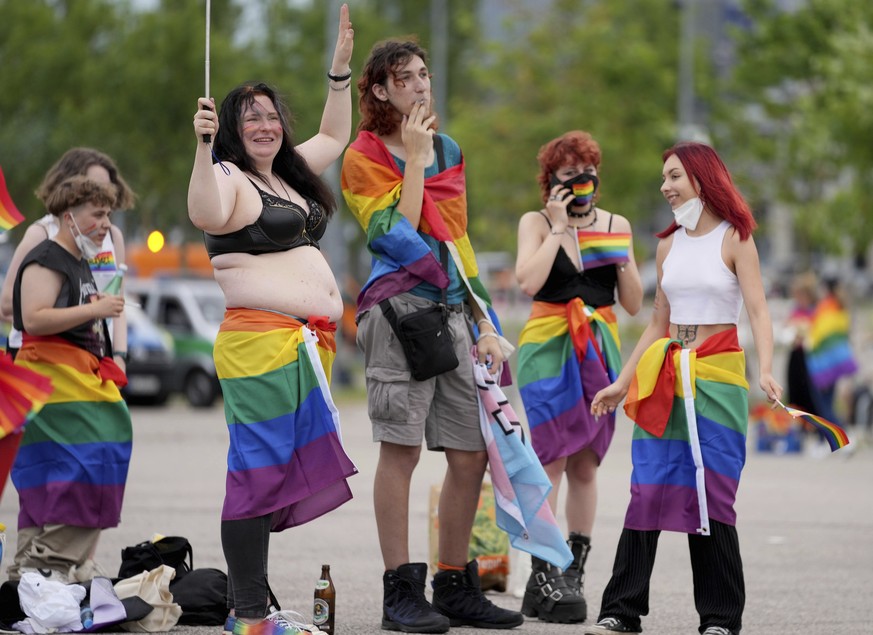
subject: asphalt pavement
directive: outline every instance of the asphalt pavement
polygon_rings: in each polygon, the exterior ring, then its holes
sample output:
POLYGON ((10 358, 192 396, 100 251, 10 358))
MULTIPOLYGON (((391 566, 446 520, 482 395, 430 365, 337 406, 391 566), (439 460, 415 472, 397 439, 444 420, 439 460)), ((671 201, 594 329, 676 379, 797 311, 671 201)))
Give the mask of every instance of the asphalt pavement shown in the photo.
MULTIPOLYGON (((873 633, 873 447, 857 442, 855 451, 823 455, 810 452, 780 455, 755 452, 754 435, 750 435, 748 461, 738 494, 738 527, 748 589, 743 634, 785 633, 819 635, 873 633)), ((222 406, 198 411, 176 401, 164 408, 133 408, 134 448, 121 525, 103 533, 96 557, 111 574, 117 572, 122 548, 150 538, 155 533, 186 536, 193 546, 195 567, 225 568, 219 537, 219 519, 224 490, 226 434, 222 406)), ((283 607, 310 614, 314 587, 323 563, 329 564, 337 590, 337 634, 362 635, 381 633, 382 567, 372 506, 372 481, 379 447, 372 443, 365 402, 357 398, 340 399, 343 442, 360 472, 350 480, 355 498, 334 512, 304 526, 273 535, 270 554, 270 581, 283 607)), ((586 575, 589 621, 596 619, 603 587, 608 580, 629 494, 631 424, 622 414, 613 446, 599 472, 599 508, 586 575)), ((652 582, 651 615, 642 619, 645 634, 697 634, 687 543, 684 535, 663 533, 652 582)), ((410 531, 412 559, 425 562, 428 557, 428 501, 430 486, 442 481, 445 464, 441 454, 424 452, 412 484, 410 531)), ((513 553, 516 574, 510 578, 508 592, 490 595, 498 605, 519 610, 522 601, 511 592, 525 583, 524 554, 513 553)), ((7 556, 14 548, 18 497, 10 483, 0 507, 0 520, 7 524, 7 556)), ((582 632, 580 625, 555 625, 528 619, 518 633, 568 635, 582 632)), ((215 633, 219 627, 175 627, 174 632, 215 633)))

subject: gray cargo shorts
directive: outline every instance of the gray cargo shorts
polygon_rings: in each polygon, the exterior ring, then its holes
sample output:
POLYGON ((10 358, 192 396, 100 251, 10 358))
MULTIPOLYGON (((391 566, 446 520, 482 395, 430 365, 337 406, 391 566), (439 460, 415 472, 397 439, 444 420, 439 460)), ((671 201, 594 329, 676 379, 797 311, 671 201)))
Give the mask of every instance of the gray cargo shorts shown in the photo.
MULTIPOLYGON (((410 446, 420 445, 423 437, 429 450, 453 449, 471 451, 486 450, 480 427, 477 389, 472 371, 471 350, 473 346, 472 319, 467 303, 453 307, 449 312, 449 330, 459 363, 457 368, 424 381, 417 381, 412 378, 401 344, 377 304, 359 318, 356 344, 364 352, 369 415, 373 428, 373 441, 410 446)), ((389 300, 398 317, 435 305, 432 301, 405 292, 389 300)))

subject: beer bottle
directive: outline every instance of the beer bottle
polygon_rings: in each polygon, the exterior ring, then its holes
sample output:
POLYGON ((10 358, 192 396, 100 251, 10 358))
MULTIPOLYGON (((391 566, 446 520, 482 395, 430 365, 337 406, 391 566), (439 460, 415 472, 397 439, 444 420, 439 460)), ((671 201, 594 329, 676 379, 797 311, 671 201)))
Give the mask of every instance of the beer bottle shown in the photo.
POLYGON ((313 612, 313 621, 315 625, 325 633, 333 635, 335 632, 335 601, 336 591, 330 573, 330 565, 323 564, 321 576, 315 585, 313 612))

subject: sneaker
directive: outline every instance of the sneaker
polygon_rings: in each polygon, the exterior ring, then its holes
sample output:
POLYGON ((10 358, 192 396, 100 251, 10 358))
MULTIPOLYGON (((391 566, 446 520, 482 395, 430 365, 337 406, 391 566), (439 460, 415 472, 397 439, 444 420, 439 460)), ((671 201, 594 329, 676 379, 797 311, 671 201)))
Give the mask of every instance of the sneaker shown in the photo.
POLYGON ((734 635, 733 631, 727 628, 718 626, 709 626, 701 635, 734 635))
POLYGON ((607 617, 600 620, 594 625, 586 627, 582 635, 599 635, 613 633, 640 633, 641 629, 634 629, 628 626, 618 618, 612 617, 607 617))
POLYGON ((480 586, 477 561, 473 560, 467 564, 464 571, 441 571, 433 577, 433 605, 436 610, 449 618, 451 626, 470 626, 489 629, 509 629, 521 625, 525 620, 520 612, 507 610, 497 606, 484 596, 480 586))
POLYGON ((271 614, 266 618, 256 623, 247 623, 233 616, 228 616, 224 626, 224 635, 315 635, 324 632, 311 625, 306 625, 296 619, 302 615, 289 611, 278 611, 271 614))
POLYGON ((383 576, 384 597, 381 629, 411 633, 446 633, 450 626, 449 619, 435 610, 425 597, 425 583, 427 575, 427 563, 408 563, 399 566, 396 570, 387 570, 383 576))

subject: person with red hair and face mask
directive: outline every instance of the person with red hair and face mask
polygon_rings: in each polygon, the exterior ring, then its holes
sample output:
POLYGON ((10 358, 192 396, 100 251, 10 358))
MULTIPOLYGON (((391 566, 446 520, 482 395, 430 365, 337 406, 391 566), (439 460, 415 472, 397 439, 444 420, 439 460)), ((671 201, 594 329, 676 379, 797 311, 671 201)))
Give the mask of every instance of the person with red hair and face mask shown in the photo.
POLYGON ((583 629, 587 635, 642 632, 640 617, 649 613, 649 585, 661 530, 687 533, 694 583, 694 599, 702 635, 736 635, 741 631, 745 591, 734 504, 745 459, 749 386, 745 374, 745 354, 738 341, 737 324, 745 303, 759 363, 758 386, 773 404, 784 391, 772 374, 773 342, 772 325, 763 286, 757 249, 751 235, 756 225, 748 205, 734 185, 729 172, 713 148, 701 143, 681 142, 664 152, 661 191, 673 210, 675 220, 660 234, 656 257, 658 284, 651 320, 616 382, 596 393, 590 410, 596 415, 613 412, 626 396, 625 411, 635 422, 632 445, 631 499, 617 550, 612 577, 604 591, 598 624, 583 629))
POLYGON ((612 307, 617 300, 629 315, 638 313, 644 292, 634 257, 630 221, 597 206, 601 150, 588 132, 576 130, 566 133, 544 145, 538 154, 540 194, 545 208, 525 213, 519 221, 516 275, 522 290, 534 298, 530 318, 519 337, 519 388, 526 412, 533 446, 553 485, 548 502, 556 510, 560 485, 565 475, 567 480, 566 515, 573 561, 566 571, 534 556, 521 612, 544 621, 565 623, 584 622, 588 614, 583 587, 585 561, 589 550, 597 503, 596 472, 612 440, 615 426, 614 412, 596 418, 588 411, 594 394, 616 378, 621 368, 617 322, 612 307))

